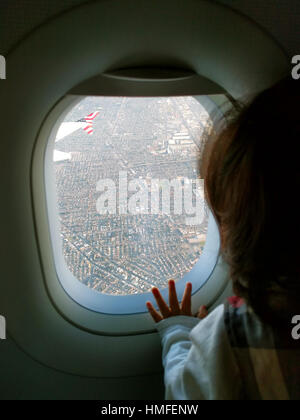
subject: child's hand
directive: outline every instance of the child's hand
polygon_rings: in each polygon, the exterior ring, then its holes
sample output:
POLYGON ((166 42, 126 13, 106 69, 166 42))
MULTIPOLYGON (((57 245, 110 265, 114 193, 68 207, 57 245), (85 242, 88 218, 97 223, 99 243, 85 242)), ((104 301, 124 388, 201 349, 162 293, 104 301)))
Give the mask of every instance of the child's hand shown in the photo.
POLYGON ((202 305, 202 307, 201 305, 196 315, 196 317, 201 318, 199 319, 204 319, 208 314, 208 312, 206 306, 202 305))
POLYGON ((169 307, 165 302, 160 293, 158 288, 154 287, 152 288, 152 292, 155 298, 161 313, 161 315, 156 311, 150 301, 146 301, 146 305, 154 321, 157 322, 169 317, 179 315, 193 316, 191 312, 191 297, 192 285, 189 281, 186 285, 183 298, 180 306, 179 304, 176 292, 175 284, 175 280, 169 280, 168 284, 169 286, 169 307))

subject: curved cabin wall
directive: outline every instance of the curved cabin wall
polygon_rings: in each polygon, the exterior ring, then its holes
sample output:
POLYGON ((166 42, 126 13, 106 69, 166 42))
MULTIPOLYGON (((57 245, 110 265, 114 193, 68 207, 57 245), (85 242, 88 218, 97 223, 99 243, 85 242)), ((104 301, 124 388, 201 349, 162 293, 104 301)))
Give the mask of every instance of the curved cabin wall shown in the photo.
MULTIPOLYGON (((271 38, 247 19, 222 6, 207 1, 151 0, 115 0, 93 2, 65 13, 37 28, 7 56, 7 79, 0 84, 1 154, 1 189, 2 195, 1 218, 4 222, 1 245, 2 267, 0 290, 0 308, 6 319, 9 340, 1 346, 7 357, 0 357, 0 362, 5 364, 2 377, 12 377, 8 370, 22 372, 22 383, 8 385, 8 395, 23 398, 51 395, 77 398, 81 388, 87 386, 84 396, 94 398, 158 398, 157 394, 163 395, 160 340, 155 332, 141 335, 112 337, 99 335, 80 329, 62 317, 49 296, 43 280, 47 275, 47 267, 42 264, 38 241, 38 232, 32 198, 32 164, 33 150, 45 118, 66 93, 84 81, 103 73, 130 67, 169 67, 190 70, 219 86, 235 98, 256 93, 282 77, 289 70, 285 54, 271 38), (61 388, 57 389, 56 381, 60 382, 61 388), (26 389, 26 383, 30 384, 30 390, 26 389)), ((47 229, 46 225, 39 228, 47 229)))

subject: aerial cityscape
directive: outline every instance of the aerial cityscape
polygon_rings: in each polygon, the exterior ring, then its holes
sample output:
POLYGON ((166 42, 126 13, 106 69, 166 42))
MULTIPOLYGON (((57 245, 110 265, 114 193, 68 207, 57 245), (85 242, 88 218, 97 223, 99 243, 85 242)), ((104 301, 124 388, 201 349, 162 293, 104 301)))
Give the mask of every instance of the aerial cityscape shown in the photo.
MULTIPOLYGON (((150 207, 148 214, 99 214, 95 205, 101 193, 97 189, 97 182, 102 179, 111 179, 118 186, 120 171, 127 172, 128 180, 143 179, 149 182, 153 179, 183 180, 187 178, 195 181, 198 177, 199 159, 212 129, 212 122, 202 105, 194 97, 182 96, 162 98, 86 97, 70 111, 61 126, 68 130, 55 140, 53 155, 53 164, 63 253, 68 268, 77 279, 89 288, 105 294, 123 295, 149 292, 152 286, 164 288, 170 278, 178 280, 191 270, 200 257, 206 240, 208 215, 206 210, 204 219, 201 224, 191 225, 186 224, 186 213, 175 214, 172 199, 170 215, 161 210, 153 215, 150 207), (87 115, 92 115, 92 126, 84 127, 87 115)), ((171 192, 171 200, 176 194, 171 192)))

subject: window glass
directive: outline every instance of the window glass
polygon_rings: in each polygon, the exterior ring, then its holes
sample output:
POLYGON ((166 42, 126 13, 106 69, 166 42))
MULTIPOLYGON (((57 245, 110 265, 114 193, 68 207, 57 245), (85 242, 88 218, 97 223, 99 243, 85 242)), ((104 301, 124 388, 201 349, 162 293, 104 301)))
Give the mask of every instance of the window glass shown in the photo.
POLYGON ((61 249, 66 266, 76 279, 87 287, 101 293, 113 295, 129 295, 149 292, 152 286, 166 287, 169 277, 178 280, 191 270, 200 257, 206 241, 208 214, 203 192, 203 183, 198 174, 199 160, 212 129, 212 122, 208 113, 199 100, 191 96, 175 97, 137 98, 121 97, 87 97, 80 102, 68 113, 58 130, 51 154, 54 184, 56 193, 61 249))

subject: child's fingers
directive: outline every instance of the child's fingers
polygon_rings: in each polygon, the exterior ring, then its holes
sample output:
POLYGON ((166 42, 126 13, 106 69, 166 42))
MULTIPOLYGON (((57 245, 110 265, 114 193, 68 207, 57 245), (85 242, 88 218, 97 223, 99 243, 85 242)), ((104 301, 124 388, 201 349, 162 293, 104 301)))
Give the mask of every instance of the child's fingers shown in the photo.
POLYGON ((170 281, 169 279, 169 304, 173 315, 179 315, 180 313, 180 308, 177 296, 175 282, 172 278, 170 281))
POLYGON ((183 297, 181 307, 183 314, 187 315, 192 316, 191 309, 191 298, 192 284, 189 282, 187 283, 185 288, 183 297))
POLYGON ((155 322, 158 322, 162 320, 163 319, 161 315, 155 310, 151 302, 149 301, 147 301, 146 304, 148 310, 152 317, 155 322))
POLYGON ((164 318, 170 317, 172 314, 168 306, 162 297, 160 293, 158 288, 154 287, 152 288, 152 292, 156 300, 158 306, 163 317, 164 318))

